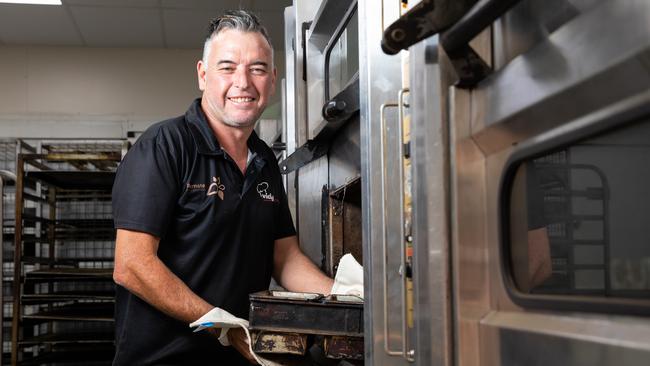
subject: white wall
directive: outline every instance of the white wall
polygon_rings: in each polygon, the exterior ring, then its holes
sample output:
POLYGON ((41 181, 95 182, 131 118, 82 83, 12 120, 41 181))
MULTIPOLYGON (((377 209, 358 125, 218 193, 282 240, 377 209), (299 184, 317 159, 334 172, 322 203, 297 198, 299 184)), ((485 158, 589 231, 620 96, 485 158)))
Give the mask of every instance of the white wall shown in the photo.
MULTIPOLYGON (((24 47, 2 46, 0 50, 0 137, 53 138, 120 138, 126 136, 126 131, 140 131, 153 122, 182 114, 194 98, 200 96, 196 79, 196 62, 201 56, 201 50, 171 49, 94 48, 68 47, 24 47)), ((276 51, 276 64, 282 68, 284 55, 276 51)), ((271 103, 280 101, 279 89, 271 103)), ((278 70, 280 79, 285 70, 278 70)))
POLYGON ((133 128, 183 113, 193 98, 200 95, 196 82, 195 65, 201 50, 126 49, 110 48, 39 47, 0 47, 0 137, 122 137, 111 135, 121 134, 122 130, 133 128), (94 131, 94 135, 87 134, 94 131))

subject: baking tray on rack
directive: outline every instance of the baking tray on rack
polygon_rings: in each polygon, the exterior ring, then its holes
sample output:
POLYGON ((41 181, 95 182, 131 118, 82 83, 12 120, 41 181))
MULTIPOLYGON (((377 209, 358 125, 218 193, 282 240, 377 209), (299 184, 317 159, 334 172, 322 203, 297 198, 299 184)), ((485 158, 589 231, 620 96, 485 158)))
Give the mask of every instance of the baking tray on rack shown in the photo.
POLYGON ((258 330, 284 332, 294 332, 304 334, 327 335, 353 337, 363 337, 363 301, 360 297, 345 295, 335 295, 325 296, 321 294, 288 292, 284 291, 263 291, 250 295, 249 328, 253 330, 258 330))

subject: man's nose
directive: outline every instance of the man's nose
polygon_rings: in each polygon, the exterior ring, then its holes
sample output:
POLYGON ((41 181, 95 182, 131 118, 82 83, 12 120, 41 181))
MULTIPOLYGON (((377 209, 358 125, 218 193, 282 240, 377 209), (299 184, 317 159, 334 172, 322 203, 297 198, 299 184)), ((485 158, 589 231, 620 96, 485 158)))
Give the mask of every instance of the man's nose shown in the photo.
POLYGON ((239 66, 241 67, 237 67, 234 74, 234 78, 233 82, 234 86, 240 89, 247 89, 249 85, 249 77, 248 70, 244 67, 239 66))

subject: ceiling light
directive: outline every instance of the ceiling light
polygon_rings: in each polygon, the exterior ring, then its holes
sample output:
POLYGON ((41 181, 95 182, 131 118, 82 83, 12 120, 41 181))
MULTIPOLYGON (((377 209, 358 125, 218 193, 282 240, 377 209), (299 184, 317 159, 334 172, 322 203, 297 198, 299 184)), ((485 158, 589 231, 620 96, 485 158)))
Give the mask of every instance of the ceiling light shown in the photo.
POLYGON ((48 5, 62 5, 61 0, 0 0, 0 3, 21 4, 29 4, 48 5))

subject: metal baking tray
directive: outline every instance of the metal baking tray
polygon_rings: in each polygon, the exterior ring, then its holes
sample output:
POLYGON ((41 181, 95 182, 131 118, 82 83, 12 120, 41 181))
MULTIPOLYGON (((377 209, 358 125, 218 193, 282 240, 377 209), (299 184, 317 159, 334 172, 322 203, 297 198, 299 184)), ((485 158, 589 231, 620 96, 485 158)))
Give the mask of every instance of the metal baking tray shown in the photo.
POLYGON ((345 295, 336 295, 324 296, 320 294, 287 292, 283 291, 263 291, 250 295, 249 328, 253 330, 260 330, 322 335, 334 335, 352 337, 363 337, 363 301, 360 297, 345 295))

